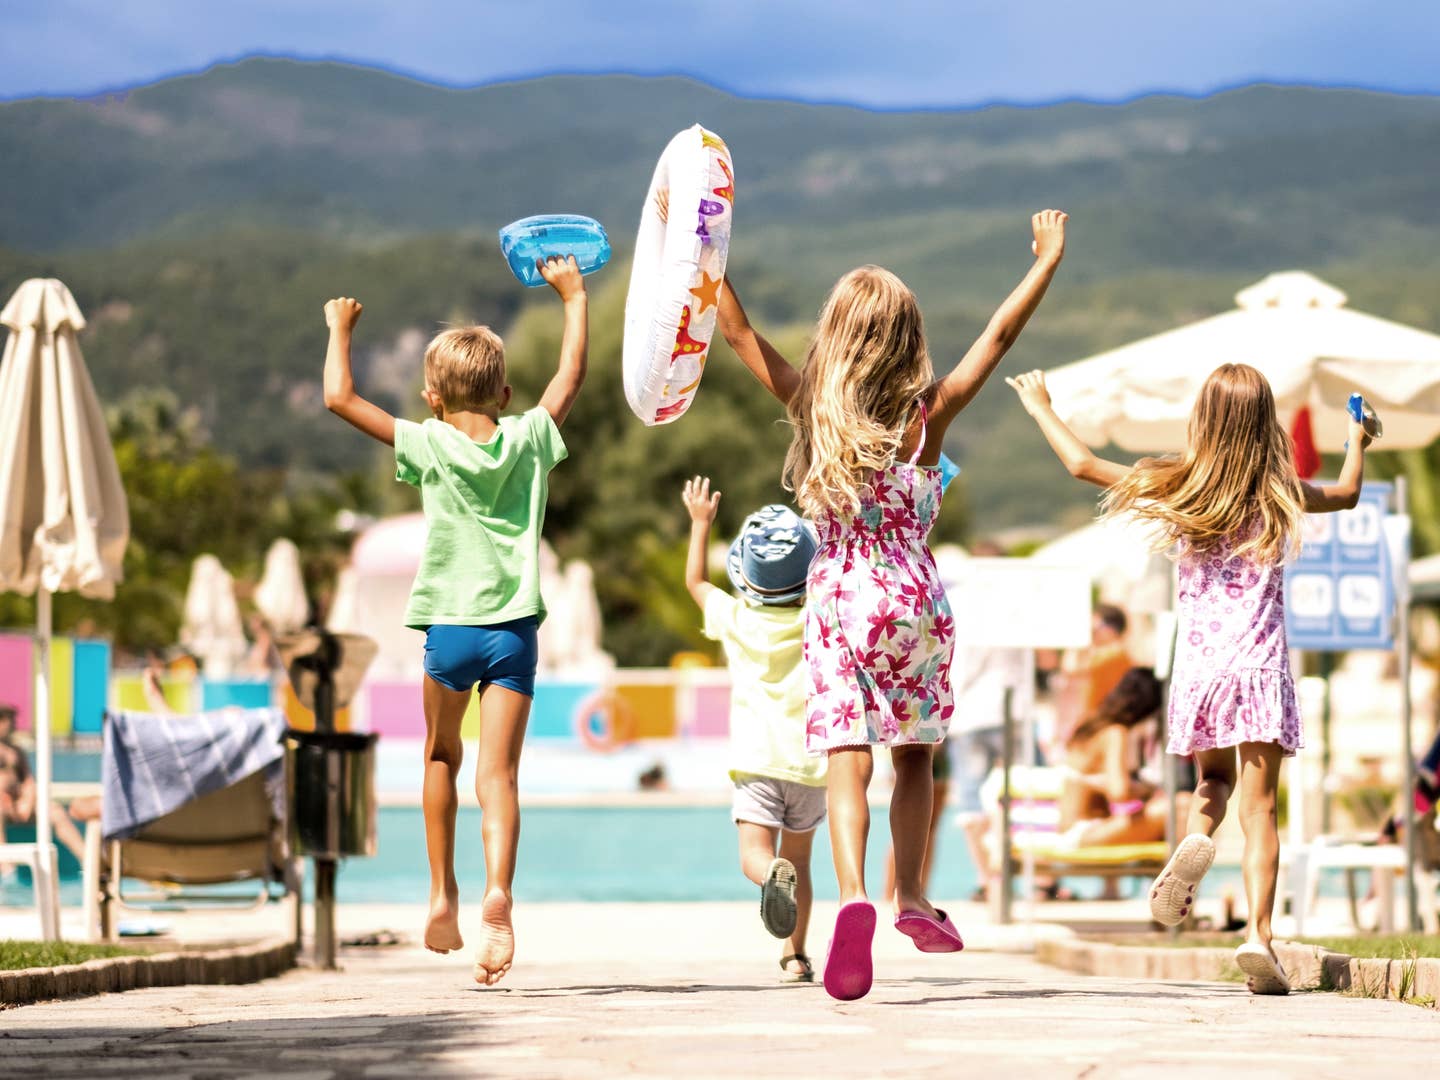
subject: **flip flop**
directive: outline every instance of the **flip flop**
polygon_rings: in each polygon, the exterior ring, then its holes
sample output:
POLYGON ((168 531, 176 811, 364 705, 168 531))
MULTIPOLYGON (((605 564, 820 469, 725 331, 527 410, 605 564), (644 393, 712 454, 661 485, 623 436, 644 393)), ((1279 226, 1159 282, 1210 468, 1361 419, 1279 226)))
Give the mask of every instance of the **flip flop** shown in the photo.
POLYGON ((1197 833, 1188 835, 1182 840, 1164 869, 1154 882, 1150 891, 1150 909, 1153 918, 1163 926, 1176 926, 1188 916, 1193 906, 1197 886, 1208 871, 1215 857, 1215 845, 1207 835, 1197 833))
POLYGON ((936 909, 936 918, 919 911, 902 912, 895 916, 894 925, 897 930, 913 939, 918 950, 927 953, 960 952, 964 947, 962 938, 944 910, 936 909))
POLYGON ((1242 972, 1248 976, 1247 987, 1253 995, 1287 995, 1290 989, 1287 975, 1278 961, 1265 946, 1254 943, 1245 943, 1235 950, 1235 962, 1242 972))
POLYGON ((761 890, 761 918, 766 930, 775 938, 786 939, 793 933, 797 919, 797 907, 795 899, 796 873, 794 866, 788 859, 776 858, 771 863, 761 890))
POLYGON ((860 999, 869 992, 873 979, 871 948, 876 924, 875 906, 865 900, 845 903, 840 909, 824 965, 823 983, 827 992, 835 999, 844 1001, 860 999))
POLYGON ((802 953, 797 953, 783 957, 779 962, 782 972, 780 979, 781 984, 814 983, 814 973, 813 966, 808 956, 802 953), (800 972, 789 971, 788 964, 793 961, 797 961, 802 965, 804 970, 800 972))

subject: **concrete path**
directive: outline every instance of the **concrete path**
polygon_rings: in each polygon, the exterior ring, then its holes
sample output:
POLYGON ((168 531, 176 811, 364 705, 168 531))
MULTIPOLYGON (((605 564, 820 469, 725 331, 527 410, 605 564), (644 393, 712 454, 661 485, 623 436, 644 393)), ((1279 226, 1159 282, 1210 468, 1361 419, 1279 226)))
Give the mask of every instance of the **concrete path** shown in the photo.
POLYGON ((342 973, 299 971, 257 986, 160 989, 25 1007, 0 1013, 0 1075, 56 1077, 407 1077, 458 1076, 557 1077, 943 1076, 1004 1077, 1256 1076, 1354 1077, 1426 1074, 1440 1042, 1440 1019, 1433 1010, 1335 995, 1304 994, 1282 999, 1253 999, 1240 986, 1137 983, 1064 974, 1014 954, 974 951, 955 956, 923 957, 886 926, 877 939, 877 985, 863 1002, 836 1004, 818 986, 782 987, 773 982, 773 950, 748 905, 538 905, 516 922, 522 950, 513 973, 495 990, 476 988, 464 957, 436 957, 414 947, 348 951, 342 973))

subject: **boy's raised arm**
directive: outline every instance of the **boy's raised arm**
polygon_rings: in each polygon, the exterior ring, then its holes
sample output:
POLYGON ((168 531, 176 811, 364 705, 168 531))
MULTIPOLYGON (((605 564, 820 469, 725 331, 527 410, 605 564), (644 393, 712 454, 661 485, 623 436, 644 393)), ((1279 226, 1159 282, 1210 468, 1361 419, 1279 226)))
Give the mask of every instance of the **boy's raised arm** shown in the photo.
POLYGON ((718 326, 730 347, 765 388, 783 404, 788 405, 802 381, 800 374, 766 339, 753 329, 740 301, 727 276, 722 283, 717 320, 718 326))
POLYGON ((1068 215, 1061 211, 1046 210, 1032 216, 1034 264, 1018 286, 997 310, 980 336, 953 370, 939 381, 931 412, 935 419, 933 424, 942 434, 960 410, 972 400, 1015 341, 1044 296, 1063 256, 1068 215))
POLYGON ((1022 375, 1016 378, 1006 378, 1006 383, 1015 389, 1028 413, 1034 418, 1052 449, 1073 477, 1106 488, 1118 483, 1131 471, 1128 467, 1098 457, 1068 427, 1053 410, 1043 373, 1037 370, 1022 375))
POLYGON ((330 332, 323 377, 323 398, 326 408, 366 434, 388 445, 394 446, 395 418, 383 409, 357 394, 354 387, 350 352, 353 329, 364 307, 354 298, 337 298, 326 302, 324 312, 330 332))
POLYGON ((537 267, 542 275, 563 301, 565 325, 557 371, 541 397, 540 404, 550 415, 557 426, 563 423, 577 398, 586 376, 588 363, 588 298, 583 278, 573 256, 551 256, 543 261, 537 260, 537 267))
POLYGON ((716 587, 708 580, 708 548, 711 528, 718 506, 720 492, 711 492, 709 479, 697 476, 686 481, 682 498, 691 518, 691 526, 686 566, 686 586, 695 602, 704 610, 708 593, 716 587))

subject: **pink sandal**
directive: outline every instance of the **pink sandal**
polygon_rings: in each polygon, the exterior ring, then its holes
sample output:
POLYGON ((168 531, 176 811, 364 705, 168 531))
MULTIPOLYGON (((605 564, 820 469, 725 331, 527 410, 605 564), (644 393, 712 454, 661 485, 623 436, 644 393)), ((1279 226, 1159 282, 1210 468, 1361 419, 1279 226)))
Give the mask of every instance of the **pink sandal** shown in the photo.
POLYGON ((840 907, 824 966, 823 983, 827 992, 835 999, 844 1001, 855 1000, 865 996, 873 984, 873 966, 871 949, 876 923, 875 907, 866 900, 848 902, 840 907))
POLYGON ((895 928, 913 939, 919 951, 929 953, 959 952, 965 947, 959 932, 943 910, 936 909, 936 918, 919 911, 900 912, 894 919, 895 928))

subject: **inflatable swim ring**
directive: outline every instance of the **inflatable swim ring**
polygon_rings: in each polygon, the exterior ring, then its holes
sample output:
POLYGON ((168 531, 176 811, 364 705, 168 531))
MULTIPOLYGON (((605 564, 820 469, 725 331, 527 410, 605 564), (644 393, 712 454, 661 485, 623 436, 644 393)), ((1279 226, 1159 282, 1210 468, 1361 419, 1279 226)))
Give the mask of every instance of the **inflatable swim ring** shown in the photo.
POLYGON ((670 423, 682 415, 693 399, 702 376, 718 312, 719 294, 729 249, 734 195, 734 176, 731 154, 721 138, 697 124, 676 135, 663 152, 651 181, 640 223, 626 307, 623 360, 625 397, 633 411, 647 425, 670 423), (659 190, 668 190, 668 222, 661 222, 655 199, 659 190))

